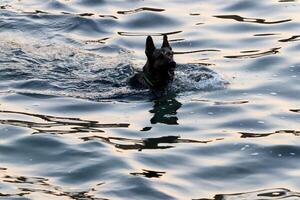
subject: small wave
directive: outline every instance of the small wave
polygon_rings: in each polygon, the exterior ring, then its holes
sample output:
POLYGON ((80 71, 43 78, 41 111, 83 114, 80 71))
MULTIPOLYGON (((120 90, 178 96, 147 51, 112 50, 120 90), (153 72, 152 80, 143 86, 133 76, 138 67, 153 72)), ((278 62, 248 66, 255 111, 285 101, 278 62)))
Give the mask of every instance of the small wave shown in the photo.
POLYGON ((229 194, 222 194, 214 195, 216 196, 212 199, 206 199, 209 200, 216 200, 223 199, 230 200, 239 199, 252 200, 271 199, 299 199, 300 195, 298 192, 294 192, 288 189, 284 188, 275 188, 273 189, 266 189, 257 191, 241 193, 229 194))
POLYGON ((224 77, 211 69, 207 68, 202 65, 194 64, 186 64, 182 65, 178 65, 178 68, 176 72, 174 83, 172 86, 174 90, 179 92, 192 91, 203 91, 203 90, 207 91, 211 90, 224 89, 229 83, 230 82, 226 81, 224 77))

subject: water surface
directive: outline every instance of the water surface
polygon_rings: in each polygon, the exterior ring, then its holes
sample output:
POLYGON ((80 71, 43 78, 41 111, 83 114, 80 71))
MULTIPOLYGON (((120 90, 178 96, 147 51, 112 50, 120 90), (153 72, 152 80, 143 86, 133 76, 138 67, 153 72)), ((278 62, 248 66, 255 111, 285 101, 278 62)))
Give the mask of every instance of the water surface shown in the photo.
POLYGON ((225 2, 220 0, 199 1, 183 1, 175 0, 164 2, 153 0, 115 1, 77 0, 71 1, 1 0, 0 8, 0 199, 9 199, 197 199, 206 200, 300 199, 299 164, 300 107, 299 103, 300 93, 299 80, 300 72, 299 49, 300 29, 299 2, 295 0, 274 0, 264 1, 242 0, 225 2), (157 97, 147 90, 137 90, 128 86, 128 79, 145 64, 144 46, 146 36, 151 34, 157 47, 161 46, 163 33, 168 35, 178 65, 175 80, 167 93, 157 97))

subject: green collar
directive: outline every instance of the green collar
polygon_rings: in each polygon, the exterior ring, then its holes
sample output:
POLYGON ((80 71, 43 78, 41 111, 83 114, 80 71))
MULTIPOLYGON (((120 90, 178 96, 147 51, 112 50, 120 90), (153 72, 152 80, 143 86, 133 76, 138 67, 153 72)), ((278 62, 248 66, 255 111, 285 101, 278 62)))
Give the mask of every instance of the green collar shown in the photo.
POLYGON ((156 87, 155 86, 156 81, 154 80, 152 80, 149 78, 150 77, 146 75, 148 74, 144 72, 143 74, 143 78, 145 82, 148 86, 154 88, 152 87, 156 87))

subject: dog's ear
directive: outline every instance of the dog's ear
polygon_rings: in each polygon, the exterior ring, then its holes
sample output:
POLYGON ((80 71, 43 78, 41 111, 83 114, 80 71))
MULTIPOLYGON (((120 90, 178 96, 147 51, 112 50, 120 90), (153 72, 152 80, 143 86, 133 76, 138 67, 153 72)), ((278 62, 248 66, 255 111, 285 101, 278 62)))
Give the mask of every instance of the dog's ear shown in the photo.
POLYGON ((162 48, 166 47, 167 48, 171 49, 172 51, 172 49, 168 41, 167 35, 164 35, 163 37, 163 41, 162 48))
POLYGON ((148 36, 146 40, 146 44, 145 51, 146 56, 149 58, 151 57, 153 53, 156 48, 153 41, 151 36, 148 36))

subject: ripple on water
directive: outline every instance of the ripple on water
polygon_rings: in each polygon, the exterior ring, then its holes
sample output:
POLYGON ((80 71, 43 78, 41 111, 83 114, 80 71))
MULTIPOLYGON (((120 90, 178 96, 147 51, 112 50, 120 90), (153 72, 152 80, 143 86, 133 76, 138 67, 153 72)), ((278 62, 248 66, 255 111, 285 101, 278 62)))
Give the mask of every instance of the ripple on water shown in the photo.
POLYGON ((246 11, 256 9, 261 7, 261 2, 256 2, 249 0, 243 0, 241 1, 235 2, 231 4, 228 5, 230 6, 225 6, 223 9, 223 10, 228 11, 246 11))
POLYGON ((249 192, 236 193, 228 194, 219 194, 215 195, 213 199, 206 199, 208 200, 212 200, 225 199, 227 200, 244 199, 259 200, 263 198, 264 199, 291 199, 290 196, 293 199, 299 199, 299 192, 294 192, 288 189, 284 188, 274 188, 272 189, 267 189, 249 192))
POLYGON ((107 1, 105 0, 76 0, 75 3, 76 4, 87 7, 101 6, 107 3, 107 1))
POLYGON ((64 29, 64 31, 69 32, 81 34, 89 36, 93 35, 95 36, 99 36, 99 34, 103 34, 109 32, 103 28, 100 21, 98 21, 98 22, 91 18, 87 18, 78 16, 72 16, 74 17, 69 17, 62 23, 66 25, 66 26, 64 29))
POLYGON ((125 28, 136 29, 140 29, 145 30, 145 28, 149 29, 163 26, 164 28, 178 26, 180 25, 180 21, 177 19, 172 18, 161 14, 155 13, 138 13, 136 14, 131 16, 127 16, 125 19, 126 21, 122 23, 122 26, 125 28), (159 23, 156 22, 160 21, 159 22, 159 23))
POLYGON ((300 113, 299 109, 300 87, 297 81, 300 73, 299 60, 299 2, 294 0, 253 1, 249 0, 224 1, 220 0, 198 1, 139 1, 75 0, 71 1, 51 0, 1 0, 0 5, 0 127, 0 185, 2 198, 11 199, 193 199, 229 200, 240 199, 246 200, 273 199, 299 199, 299 128, 300 113), (142 68, 145 62, 145 39, 147 35, 157 36, 156 42, 161 43, 163 33, 168 35, 178 65, 175 79, 168 92, 161 96, 154 96, 147 90, 136 90, 128 86, 127 81, 134 73, 142 68))

